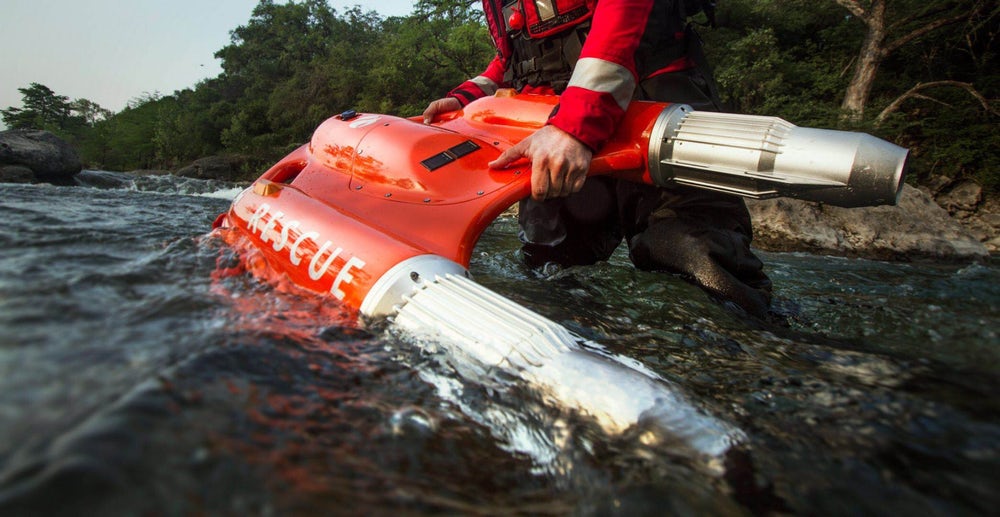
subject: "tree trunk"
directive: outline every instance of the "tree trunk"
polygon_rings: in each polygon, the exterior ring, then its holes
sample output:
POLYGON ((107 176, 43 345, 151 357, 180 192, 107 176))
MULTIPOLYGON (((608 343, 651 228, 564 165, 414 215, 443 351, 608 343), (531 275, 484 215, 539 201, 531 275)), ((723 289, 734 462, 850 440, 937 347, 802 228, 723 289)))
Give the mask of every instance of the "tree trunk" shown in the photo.
POLYGON ((867 30, 860 52, 853 76, 846 91, 841 107, 845 117, 853 121, 861 120, 879 68, 886 55, 886 34, 885 15, 886 8, 884 0, 874 0, 869 10, 859 16, 866 26, 867 30))
POLYGON ((869 32, 866 36, 853 76, 849 84, 841 108, 849 119, 857 121, 861 119, 871 91, 878 70, 883 60, 882 44, 884 40, 884 34, 877 34, 869 32))

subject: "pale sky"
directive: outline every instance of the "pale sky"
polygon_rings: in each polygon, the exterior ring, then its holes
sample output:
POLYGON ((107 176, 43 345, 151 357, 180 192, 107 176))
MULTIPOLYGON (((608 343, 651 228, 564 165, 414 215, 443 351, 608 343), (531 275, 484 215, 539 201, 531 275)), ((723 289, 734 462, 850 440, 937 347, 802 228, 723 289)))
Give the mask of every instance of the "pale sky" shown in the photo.
MULTIPOLYGON (((22 106, 19 90, 36 81, 71 99, 85 98, 115 112, 124 108, 129 100, 154 91, 168 96, 175 91, 195 86, 201 80, 217 76, 221 71, 220 63, 212 55, 230 42, 230 31, 247 23, 258 0, 0 0, 0 109, 22 106)), ((379 0, 376 5, 360 0, 330 0, 330 4, 342 13, 349 6, 361 4, 363 10, 374 10, 385 16, 404 16, 412 11, 413 0, 379 0)))

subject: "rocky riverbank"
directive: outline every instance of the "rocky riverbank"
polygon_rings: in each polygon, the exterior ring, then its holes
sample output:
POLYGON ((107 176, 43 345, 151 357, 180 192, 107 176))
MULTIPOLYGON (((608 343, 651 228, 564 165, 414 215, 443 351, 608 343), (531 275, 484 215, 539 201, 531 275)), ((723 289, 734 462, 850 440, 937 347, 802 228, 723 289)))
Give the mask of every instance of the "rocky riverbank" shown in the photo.
MULTIPOLYGON (((965 197, 961 205, 967 209, 959 213, 951 203, 952 213, 936 201, 931 190, 905 185, 897 206, 887 206, 849 209, 785 198, 748 201, 755 227, 755 245, 763 249, 777 251, 800 251, 888 260, 934 259, 939 260, 982 260, 1000 248, 1000 224, 996 204, 982 201, 981 189, 974 205, 965 197)), ((944 200, 957 198, 949 192, 940 194, 944 200)))
POLYGON ((37 130, 10 130, 0 132, 0 182, 15 183, 35 183, 42 182, 63 185, 73 185, 73 176, 82 170, 82 164, 78 153, 69 144, 50 132, 37 130))

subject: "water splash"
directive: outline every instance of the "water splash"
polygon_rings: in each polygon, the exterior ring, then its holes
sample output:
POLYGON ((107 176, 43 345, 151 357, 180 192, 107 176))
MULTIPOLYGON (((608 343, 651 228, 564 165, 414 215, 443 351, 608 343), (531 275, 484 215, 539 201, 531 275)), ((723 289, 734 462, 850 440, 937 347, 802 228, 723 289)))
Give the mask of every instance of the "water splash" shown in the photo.
POLYGON ((164 194, 170 194, 200 196, 231 201, 244 187, 234 183, 208 179, 186 178, 167 174, 161 175, 137 175, 126 173, 98 170, 83 170, 74 177, 75 182, 81 186, 103 189, 117 189, 141 192, 154 192, 164 194))

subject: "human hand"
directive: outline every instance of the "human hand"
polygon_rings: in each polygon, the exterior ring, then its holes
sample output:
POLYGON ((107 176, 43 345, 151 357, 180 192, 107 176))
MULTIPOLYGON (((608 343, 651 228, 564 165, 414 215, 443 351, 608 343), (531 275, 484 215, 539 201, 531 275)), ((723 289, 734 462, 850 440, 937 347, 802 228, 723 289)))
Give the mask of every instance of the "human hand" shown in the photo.
POLYGON ((430 124, 436 115, 461 109, 461 104, 458 99, 451 97, 446 97, 434 101, 430 103, 423 113, 423 122, 426 124, 430 124))
POLYGON ((504 152, 495 160, 487 164, 492 168, 503 168, 524 157, 532 163, 531 194, 534 199, 541 200, 568 196, 581 190, 585 181, 593 153, 586 145, 568 133, 554 126, 547 125, 504 152))

